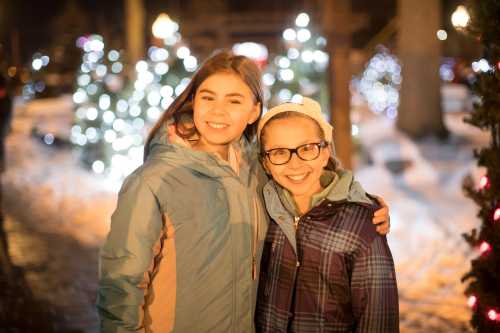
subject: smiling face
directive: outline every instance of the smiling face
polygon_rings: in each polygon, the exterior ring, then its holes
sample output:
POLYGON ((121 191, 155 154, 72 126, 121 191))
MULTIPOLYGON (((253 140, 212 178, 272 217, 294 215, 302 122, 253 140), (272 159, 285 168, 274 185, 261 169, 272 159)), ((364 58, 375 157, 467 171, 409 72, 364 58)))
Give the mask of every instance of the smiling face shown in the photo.
POLYGON ((229 72, 220 72, 210 76, 201 83, 196 92, 193 105, 194 123, 200 135, 200 140, 197 147, 206 151, 216 152, 223 156, 227 155, 227 149, 232 142, 239 140, 247 126, 256 121, 259 116, 260 110, 260 105, 256 102, 251 90, 245 82, 236 74, 229 72))
MULTIPOLYGON (((323 168, 327 165, 330 155, 329 148, 322 148, 317 158, 310 161, 305 161, 301 159, 294 153, 291 158, 287 163, 280 165, 273 165, 266 156, 264 160, 264 166, 276 182, 289 191, 290 191, 296 201, 309 201, 313 194, 318 193, 322 188, 320 182, 320 178, 323 172, 323 168)), ((294 149, 305 144, 321 142, 323 139, 320 134, 321 130, 314 120, 304 116, 293 116, 285 118, 272 119, 266 124, 262 134, 261 140, 265 151, 278 148, 285 148, 294 149)))

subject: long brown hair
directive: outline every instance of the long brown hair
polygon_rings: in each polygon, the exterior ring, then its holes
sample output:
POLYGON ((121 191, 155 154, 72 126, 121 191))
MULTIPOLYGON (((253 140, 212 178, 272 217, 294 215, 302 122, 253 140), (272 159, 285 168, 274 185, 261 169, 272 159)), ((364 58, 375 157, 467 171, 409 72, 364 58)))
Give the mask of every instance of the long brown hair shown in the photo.
MULTIPOLYGON (((198 133, 192 122, 193 116, 193 103, 194 97, 199 86, 210 76, 216 73, 223 72, 230 72, 239 76, 248 86, 254 95, 255 103, 259 103, 260 107, 259 119, 262 114, 263 102, 263 93, 261 79, 261 72, 256 63, 248 57, 240 55, 235 55, 232 51, 223 50, 215 53, 203 63, 203 65, 198 69, 185 89, 171 104, 156 123, 151 130, 146 141, 144 149, 144 160, 146 159, 150 149, 149 145, 155 135, 165 122, 172 120, 176 127, 177 134, 184 139, 187 139, 198 133)), ((248 140, 252 141, 256 133, 258 120, 245 129, 244 134, 248 140)))

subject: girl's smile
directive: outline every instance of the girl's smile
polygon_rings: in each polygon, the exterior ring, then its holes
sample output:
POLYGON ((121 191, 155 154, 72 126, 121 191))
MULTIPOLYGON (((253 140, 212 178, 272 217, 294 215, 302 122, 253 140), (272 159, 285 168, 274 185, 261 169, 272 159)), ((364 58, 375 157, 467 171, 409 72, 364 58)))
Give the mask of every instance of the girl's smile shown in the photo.
POLYGON ((239 140, 246 127, 256 121, 259 116, 260 108, 260 104, 255 102, 252 92, 246 83, 237 75, 231 72, 220 72, 209 76, 198 88, 194 98, 194 123, 200 135, 200 139, 194 148, 216 153, 223 158, 226 159, 228 148, 231 143, 239 140))
POLYGON ((294 117, 272 120, 266 125, 265 136, 263 140, 264 148, 267 154, 264 160, 264 165, 266 169, 272 176, 275 181, 290 192, 300 209, 307 211, 312 196, 322 190, 320 179, 324 168, 327 164, 330 156, 329 150, 317 143, 322 141, 318 134, 319 131, 318 126, 313 119, 302 117, 292 116, 294 117), (296 154, 310 154, 314 146, 318 155, 313 154, 310 160, 304 160, 296 154), (290 150, 294 151, 288 156, 290 150), (286 157, 291 157, 287 162, 286 157))

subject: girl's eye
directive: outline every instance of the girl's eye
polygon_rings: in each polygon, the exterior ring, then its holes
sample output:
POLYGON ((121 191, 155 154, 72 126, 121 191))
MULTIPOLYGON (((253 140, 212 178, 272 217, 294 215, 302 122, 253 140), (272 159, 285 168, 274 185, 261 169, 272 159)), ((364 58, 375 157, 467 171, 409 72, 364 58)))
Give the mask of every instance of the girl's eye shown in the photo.
POLYGON ((210 101, 214 100, 214 97, 206 95, 205 96, 201 96, 201 99, 204 100, 210 101))
POLYGON ((316 145, 314 144, 307 144, 301 147, 303 151, 307 151, 306 152, 315 150, 316 149, 316 145))
POLYGON ((230 100, 230 103, 233 104, 241 104, 241 101, 239 100, 230 100))
POLYGON ((288 149, 280 148, 276 149, 274 149, 269 152, 271 155, 276 157, 281 156, 286 156, 288 153, 288 149))

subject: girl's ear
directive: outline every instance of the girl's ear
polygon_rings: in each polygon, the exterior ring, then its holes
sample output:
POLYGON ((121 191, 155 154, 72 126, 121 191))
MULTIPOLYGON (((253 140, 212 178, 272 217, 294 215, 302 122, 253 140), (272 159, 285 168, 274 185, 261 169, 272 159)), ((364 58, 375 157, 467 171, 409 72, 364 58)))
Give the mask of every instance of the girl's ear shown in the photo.
POLYGON ((248 121, 248 125, 252 124, 256 121, 257 121, 260 115, 261 105, 261 103, 259 102, 255 104, 251 112, 251 114, 248 121))
POLYGON ((263 157, 261 157, 261 164, 263 167, 267 175, 271 176, 271 173, 269 169, 268 168, 267 164, 268 162, 265 156, 263 157))

